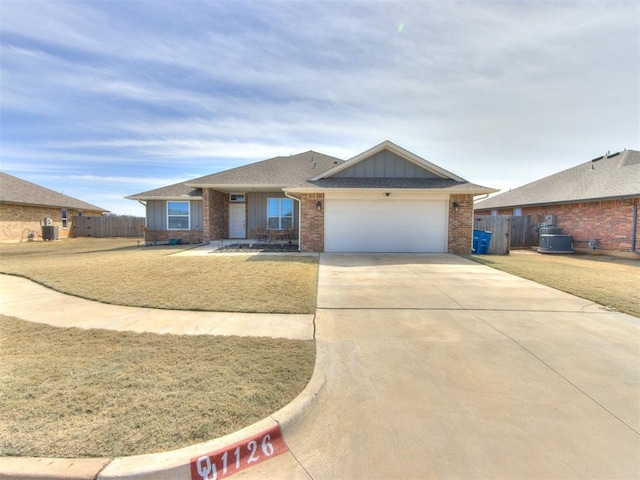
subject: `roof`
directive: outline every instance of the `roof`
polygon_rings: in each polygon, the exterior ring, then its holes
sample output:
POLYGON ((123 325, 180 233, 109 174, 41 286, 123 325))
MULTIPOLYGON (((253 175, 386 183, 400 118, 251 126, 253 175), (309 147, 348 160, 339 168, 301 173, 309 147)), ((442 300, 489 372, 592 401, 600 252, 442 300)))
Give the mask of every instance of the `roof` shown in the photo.
POLYGON ((279 189, 302 182, 318 172, 324 171, 344 161, 340 159, 312 151, 288 156, 281 156, 201 177, 164 187, 128 196, 126 198, 136 200, 170 200, 188 197, 195 199, 202 198, 202 188, 211 188, 221 191, 243 193, 250 191, 265 191, 279 189))
POLYGON ((202 191, 200 188, 196 188, 186 185, 187 182, 183 182, 140 193, 128 196, 124 198, 135 200, 157 199, 158 200, 191 199, 202 199, 202 191))
POLYGON ((467 181, 460 182, 453 179, 433 178, 339 178, 328 178, 315 181, 309 181, 295 187, 284 189, 288 191, 305 192, 346 189, 384 189, 388 190, 401 189, 431 189, 443 191, 445 190, 449 193, 456 194, 472 193, 473 194, 490 193, 497 190, 466 182, 467 181))
POLYGON ((0 203, 8 203, 26 205, 41 206, 74 209, 84 211, 89 211, 105 212, 109 211, 103 208, 66 195, 38 185, 0 171, 0 203))
POLYGON ((330 189, 425 189, 445 191, 449 193, 472 194, 492 193, 497 190, 470 183, 455 175, 388 141, 386 141, 346 161, 313 151, 287 156, 281 156, 224 171, 126 197, 135 200, 157 200, 202 199, 202 188, 208 188, 228 193, 242 193, 254 191, 271 191, 282 190, 295 193, 319 191, 330 189), (343 177, 338 174, 348 168, 366 160, 387 149, 407 161, 429 172, 432 178, 376 178, 343 177))
POLYGON ((571 203, 581 201, 590 201, 628 197, 640 196, 640 152, 631 150, 620 152, 597 158, 568 169, 476 203, 476 210, 558 203, 571 203))
POLYGON ((205 188, 228 189, 238 187, 260 190, 261 189, 282 188, 302 182, 318 173, 329 169, 344 162, 340 159, 312 151, 289 156, 281 156, 225 171, 192 180, 186 183, 191 186, 205 188))

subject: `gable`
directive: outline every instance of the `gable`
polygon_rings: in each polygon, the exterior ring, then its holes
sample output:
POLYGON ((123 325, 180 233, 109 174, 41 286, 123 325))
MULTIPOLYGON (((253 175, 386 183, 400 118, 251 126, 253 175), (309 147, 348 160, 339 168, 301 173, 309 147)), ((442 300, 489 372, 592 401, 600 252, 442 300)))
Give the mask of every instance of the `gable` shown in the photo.
POLYGON ((464 179, 386 140, 380 144, 310 179, 311 182, 331 178, 340 178, 339 174, 348 170, 353 170, 348 178, 402 178, 425 179, 449 179, 459 182, 467 182, 464 179), (379 176, 379 173, 375 173, 371 176, 359 176, 371 174, 368 172, 381 172, 396 175, 391 177, 379 176), (407 167, 407 164, 412 165, 418 168, 407 167), (357 166, 364 162, 363 167, 357 166))
POLYGON ((442 178, 437 175, 389 150, 385 149, 333 175, 333 178, 442 178))

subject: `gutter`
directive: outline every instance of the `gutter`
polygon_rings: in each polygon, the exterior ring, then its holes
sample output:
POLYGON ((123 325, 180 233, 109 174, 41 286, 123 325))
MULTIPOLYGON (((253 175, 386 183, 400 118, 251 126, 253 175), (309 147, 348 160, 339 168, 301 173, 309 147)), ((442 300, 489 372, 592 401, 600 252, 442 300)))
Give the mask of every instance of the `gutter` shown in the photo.
POLYGON ((301 206, 300 199, 290 195, 288 192, 284 191, 284 194, 286 197, 298 202, 298 219, 299 217, 298 226, 298 252, 302 251, 301 250, 301 235, 300 237, 301 231, 301 206))

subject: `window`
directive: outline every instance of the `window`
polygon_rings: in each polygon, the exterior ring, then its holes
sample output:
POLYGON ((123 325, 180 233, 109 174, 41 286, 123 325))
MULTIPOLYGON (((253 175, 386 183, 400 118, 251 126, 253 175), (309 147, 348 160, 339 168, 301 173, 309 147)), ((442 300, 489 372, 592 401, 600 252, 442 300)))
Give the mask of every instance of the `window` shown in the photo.
POLYGON ((243 194, 230 194, 230 200, 228 200, 232 203, 244 203, 245 201, 245 195, 243 194))
POLYGON ((267 198, 267 228, 271 230, 288 230, 293 228, 293 200, 289 198, 267 198))
POLYGON ((520 208, 514 208, 513 211, 513 216, 522 216, 522 209, 520 208))
POLYGON ((190 202, 177 202, 169 201, 167 204, 167 222, 169 230, 190 230, 190 202))
POLYGON ((68 216, 66 208, 61 211, 62 227, 64 229, 68 228, 68 216))

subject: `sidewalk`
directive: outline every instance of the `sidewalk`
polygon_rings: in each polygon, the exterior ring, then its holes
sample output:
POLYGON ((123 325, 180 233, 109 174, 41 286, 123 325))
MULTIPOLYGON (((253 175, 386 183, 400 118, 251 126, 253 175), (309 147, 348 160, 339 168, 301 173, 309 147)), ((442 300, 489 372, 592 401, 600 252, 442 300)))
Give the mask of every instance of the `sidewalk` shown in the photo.
POLYGON ((8 275, 0 275, 0 314, 16 317, 25 320, 60 327, 71 327, 105 329, 119 331, 150 332, 159 334, 248 336, 312 340, 314 333, 314 314, 289 315, 285 314, 260 314, 167 310, 111 305, 62 294, 24 278, 8 275))

